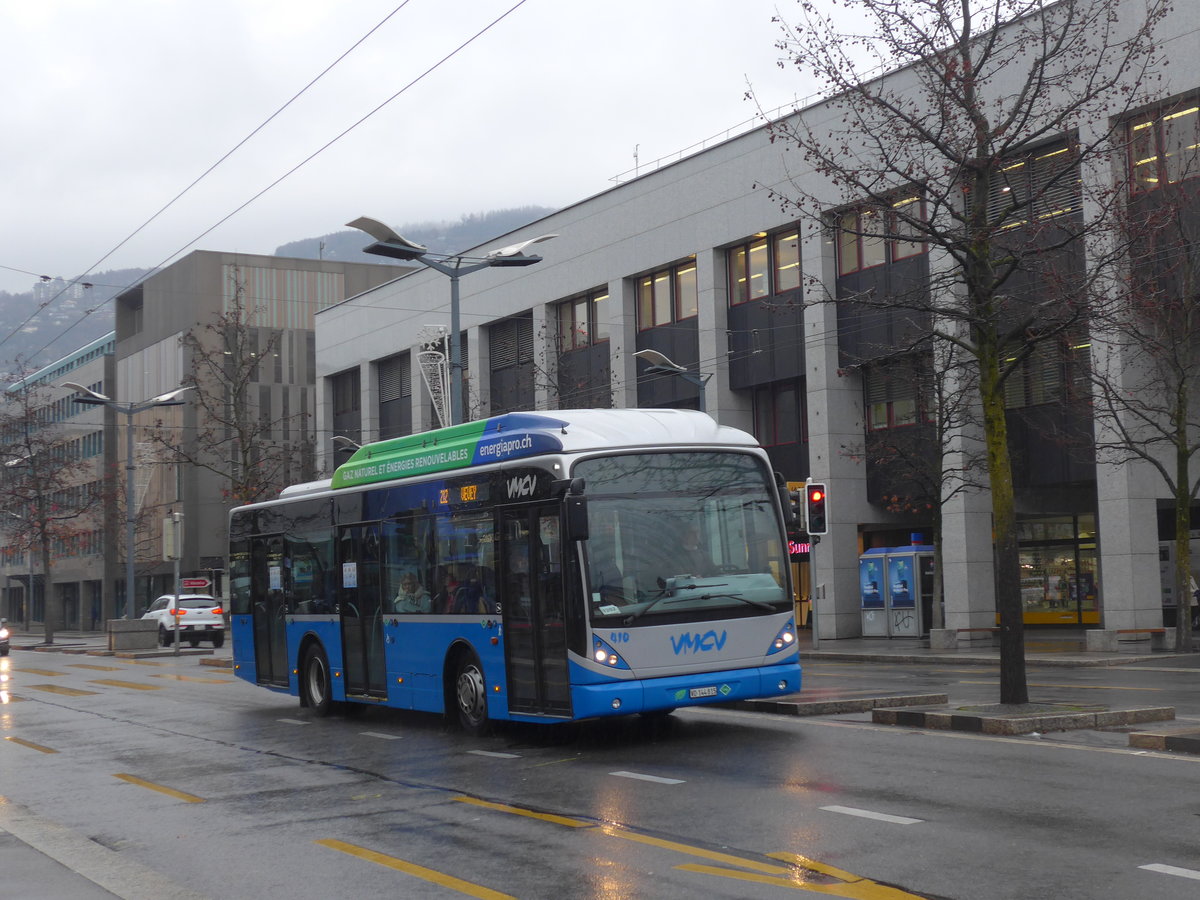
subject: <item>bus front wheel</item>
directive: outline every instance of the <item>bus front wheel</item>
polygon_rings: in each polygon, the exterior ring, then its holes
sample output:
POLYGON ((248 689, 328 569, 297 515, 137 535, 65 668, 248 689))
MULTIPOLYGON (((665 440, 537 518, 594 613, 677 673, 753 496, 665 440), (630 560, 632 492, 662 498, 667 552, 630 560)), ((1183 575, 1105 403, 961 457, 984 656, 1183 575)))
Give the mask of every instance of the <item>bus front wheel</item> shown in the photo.
POLYGON ((306 652, 302 673, 303 705, 309 707, 317 717, 329 716, 333 708, 329 667, 325 651, 315 643, 306 652))
POLYGON ((471 654, 462 654, 457 662, 455 680, 455 697, 459 723, 463 730, 472 735, 478 736, 485 734, 488 729, 487 700, 486 687, 481 666, 477 659, 471 654))

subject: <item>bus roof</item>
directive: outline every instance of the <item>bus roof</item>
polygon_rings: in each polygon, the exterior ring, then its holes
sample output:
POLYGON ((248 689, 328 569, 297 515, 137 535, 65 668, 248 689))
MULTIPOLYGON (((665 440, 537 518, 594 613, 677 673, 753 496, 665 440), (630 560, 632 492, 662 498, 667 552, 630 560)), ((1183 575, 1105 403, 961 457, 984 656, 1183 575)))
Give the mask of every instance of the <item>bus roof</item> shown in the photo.
POLYGON ((334 473, 331 486, 336 489, 559 452, 574 452, 635 446, 710 445, 757 446, 754 437, 740 430, 717 424, 709 415, 692 410, 653 409, 589 409, 513 413, 362 446, 334 473))

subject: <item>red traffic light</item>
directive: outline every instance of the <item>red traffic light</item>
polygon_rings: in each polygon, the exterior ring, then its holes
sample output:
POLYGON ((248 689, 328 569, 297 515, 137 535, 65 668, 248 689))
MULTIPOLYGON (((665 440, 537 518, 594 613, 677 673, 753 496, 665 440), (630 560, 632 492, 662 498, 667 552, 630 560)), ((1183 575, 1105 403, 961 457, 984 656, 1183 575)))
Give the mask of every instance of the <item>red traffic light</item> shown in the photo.
POLYGON ((809 499, 814 502, 818 501, 823 500, 825 495, 823 491, 818 489, 814 489, 809 492, 809 499))

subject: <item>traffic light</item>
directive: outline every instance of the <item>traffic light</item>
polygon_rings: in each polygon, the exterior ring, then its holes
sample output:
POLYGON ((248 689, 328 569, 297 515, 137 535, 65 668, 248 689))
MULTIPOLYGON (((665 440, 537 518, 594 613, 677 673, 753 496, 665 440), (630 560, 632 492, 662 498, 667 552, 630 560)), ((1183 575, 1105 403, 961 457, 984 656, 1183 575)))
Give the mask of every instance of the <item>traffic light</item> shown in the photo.
POLYGON ((805 502, 807 529, 808 535, 823 535, 828 533, 828 526, 826 505, 827 495, 824 483, 809 483, 805 487, 805 502))

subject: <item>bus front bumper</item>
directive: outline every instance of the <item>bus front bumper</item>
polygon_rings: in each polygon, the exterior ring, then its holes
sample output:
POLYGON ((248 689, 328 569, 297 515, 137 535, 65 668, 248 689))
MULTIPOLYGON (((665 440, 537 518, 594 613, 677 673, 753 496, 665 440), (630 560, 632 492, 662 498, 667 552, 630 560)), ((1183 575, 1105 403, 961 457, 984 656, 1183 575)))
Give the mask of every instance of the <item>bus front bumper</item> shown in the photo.
POLYGON ((797 661, 779 665, 612 683, 575 685, 573 691, 574 715, 577 719, 666 710, 682 707, 792 694, 801 690, 801 669, 797 661))

